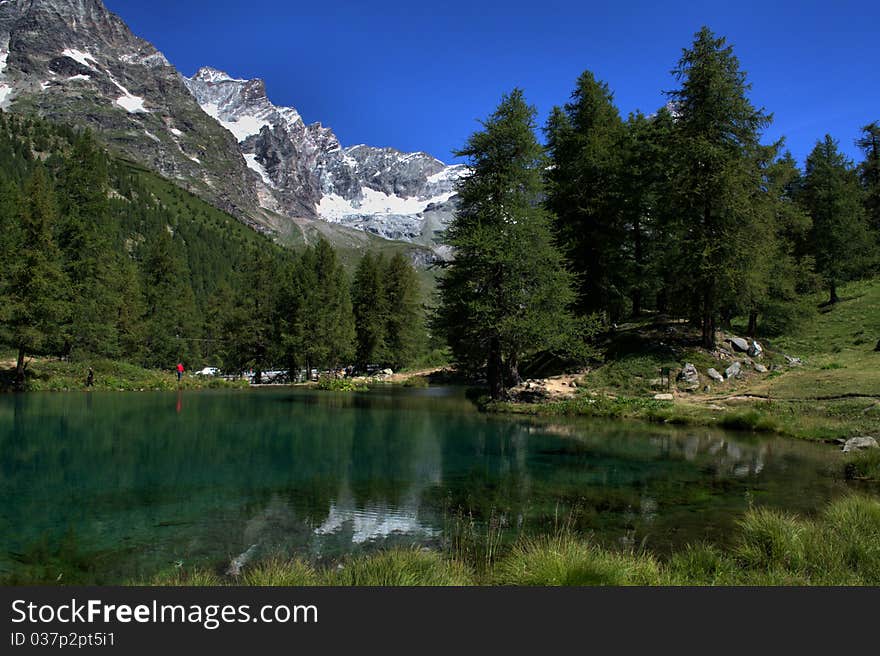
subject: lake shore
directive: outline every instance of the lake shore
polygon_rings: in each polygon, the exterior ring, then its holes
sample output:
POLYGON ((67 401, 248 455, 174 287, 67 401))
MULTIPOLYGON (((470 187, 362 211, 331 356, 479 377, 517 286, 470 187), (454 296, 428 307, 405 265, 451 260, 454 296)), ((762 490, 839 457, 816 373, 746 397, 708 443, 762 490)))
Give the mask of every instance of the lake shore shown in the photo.
POLYGON ((728 549, 708 544, 692 545, 661 559, 648 551, 632 549, 609 549, 562 530, 543 537, 522 539, 503 554, 493 553, 490 534, 483 543, 445 552, 422 549, 394 549, 342 559, 329 564, 315 565, 304 559, 276 556, 224 571, 176 566, 147 580, 131 581, 133 585, 172 586, 209 586, 232 585, 265 586, 567 586, 626 585, 649 586, 712 585, 756 586, 797 585, 834 585, 875 586, 880 584, 880 500, 854 495, 832 502, 813 520, 766 509, 752 509, 740 520, 735 540, 728 549))

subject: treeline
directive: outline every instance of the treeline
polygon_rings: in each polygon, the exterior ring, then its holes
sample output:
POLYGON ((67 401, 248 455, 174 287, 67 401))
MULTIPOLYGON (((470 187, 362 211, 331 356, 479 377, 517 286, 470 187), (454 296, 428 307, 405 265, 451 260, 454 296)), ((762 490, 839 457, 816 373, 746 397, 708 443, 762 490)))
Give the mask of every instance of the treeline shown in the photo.
POLYGON ((297 256, 173 184, 133 164, 112 158, 89 134, 36 119, 0 112, 0 343, 16 352, 16 380, 22 385, 29 355, 50 355, 81 360, 99 357, 132 362, 147 367, 171 368, 179 361, 191 368, 207 364, 233 371, 274 368, 331 367, 354 363, 356 353, 382 366, 403 366, 419 356, 426 342, 424 314, 416 272, 402 254, 388 261, 367 258, 360 268, 379 268, 379 289, 363 293, 358 282, 354 286, 330 245, 322 240, 297 256), (362 350, 363 331, 375 332, 376 310, 383 313, 376 347, 362 350), (369 319, 352 304, 352 298, 373 300, 369 319))
POLYGON ((541 351, 572 352, 592 330, 649 312, 690 319, 699 328, 705 348, 714 346, 717 328, 728 327, 735 317, 747 318, 749 334, 781 332, 808 313, 803 295, 825 287, 830 304, 838 301, 838 284, 877 271, 880 228, 880 123, 865 125, 857 142, 865 157, 858 166, 846 158, 830 135, 817 142, 802 171, 782 143, 760 143, 771 116, 749 102, 747 77, 726 41, 703 27, 673 72, 679 87, 668 94, 668 103, 649 116, 636 112, 622 119, 609 86, 588 71, 580 76, 568 102, 552 111, 544 130, 546 146, 536 140, 535 112, 518 89, 508 95, 458 155, 468 157, 474 173, 460 184, 461 207, 447 234, 457 254, 440 283, 441 301, 436 327, 446 335, 458 364, 469 371, 485 371, 494 398, 519 381, 519 360, 541 351))

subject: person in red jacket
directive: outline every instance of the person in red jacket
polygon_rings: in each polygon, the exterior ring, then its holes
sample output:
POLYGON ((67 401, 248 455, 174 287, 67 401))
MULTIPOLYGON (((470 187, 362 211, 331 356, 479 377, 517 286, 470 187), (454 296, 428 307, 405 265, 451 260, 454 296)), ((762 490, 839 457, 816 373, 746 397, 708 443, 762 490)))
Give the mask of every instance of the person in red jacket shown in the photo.
POLYGON ((178 363, 177 366, 177 374, 178 382, 180 382, 184 371, 184 367, 182 363, 178 363))

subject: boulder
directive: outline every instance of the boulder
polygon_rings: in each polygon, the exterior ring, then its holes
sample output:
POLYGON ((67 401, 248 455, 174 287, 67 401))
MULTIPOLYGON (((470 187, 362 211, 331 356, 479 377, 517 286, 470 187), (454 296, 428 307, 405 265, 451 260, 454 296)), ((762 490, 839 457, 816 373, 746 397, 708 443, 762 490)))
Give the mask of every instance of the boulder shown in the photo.
POLYGON ((842 451, 846 453, 868 449, 878 448, 878 442, 874 437, 866 436, 860 436, 847 439, 842 448, 842 451))
POLYGON ((388 375, 389 376, 394 374, 393 370, 389 368, 385 368, 387 369, 384 369, 380 372, 384 375, 388 375))
POLYGON ((719 383, 724 381, 724 377, 717 370, 713 368, 709 368, 707 371, 707 376, 711 379, 719 383))
POLYGON ((685 381, 691 383, 699 383, 699 374, 697 368, 692 363, 686 363, 678 375, 678 380, 685 381))
POLYGON ((731 344, 734 348, 734 350, 741 352, 747 352, 749 349, 749 345, 748 341, 742 338, 737 337, 733 337, 729 339, 731 344))
POLYGON ((683 387, 686 389, 697 389, 700 383, 699 374, 696 366, 687 362, 677 376, 677 380, 684 383, 683 387))
POLYGON ((763 353, 763 348, 760 343, 756 341, 752 341, 749 347, 747 352, 749 356, 756 357, 762 357, 763 353))
POLYGON ((754 370, 759 373, 766 373, 768 372, 768 368, 764 365, 759 363, 753 363, 754 370))
POLYGON ((670 393, 660 393, 656 394, 652 397, 656 400, 667 401, 674 401, 674 396, 670 393))
POLYGON ((788 356, 789 355, 784 355, 786 362, 791 366, 799 366, 802 364, 802 360, 800 358, 788 356))
POLYGON ((742 367, 739 362, 735 362, 725 370, 725 375, 727 379, 739 377, 742 371, 742 367))

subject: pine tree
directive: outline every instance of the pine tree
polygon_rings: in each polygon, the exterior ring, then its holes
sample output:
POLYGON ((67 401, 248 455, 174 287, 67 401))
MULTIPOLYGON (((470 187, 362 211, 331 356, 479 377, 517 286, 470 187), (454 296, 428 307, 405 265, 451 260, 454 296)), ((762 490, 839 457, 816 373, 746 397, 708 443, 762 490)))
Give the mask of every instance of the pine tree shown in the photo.
POLYGON ((254 369, 254 382, 260 384, 263 371, 275 360, 280 341, 278 307, 279 290, 278 285, 280 267, 269 253, 263 250, 255 250, 246 257, 238 291, 224 319, 225 352, 224 365, 226 369, 240 372, 246 369, 254 369))
POLYGON ((661 287, 663 273, 660 258, 663 252, 665 195, 668 191, 669 151, 673 122, 670 113, 664 108, 649 118, 638 112, 630 115, 624 126, 625 130, 621 147, 620 190, 621 200, 620 204, 623 230, 621 249, 621 271, 622 285, 630 299, 632 315, 639 316, 649 298, 655 298, 661 287))
POLYGON ((811 243, 817 270, 829 291, 829 304, 839 302, 837 291, 838 285, 862 273, 872 245, 864 214, 861 191, 857 173, 851 162, 839 151, 837 143, 829 134, 819 142, 807 158, 802 199, 803 204, 812 219, 811 243))
POLYGON ((862 128, 862 135, 855 144, 864 152, 865 158, 860 167, 860 174, 865 193, 865 207, 868 219, 875 233, 875 237, 880 239, 880 122, 875 121, 862 128))
POLYGON ((195 319, 195 298, 189 282, 189 275, 182 257, 175 246, 174 240, 166 226, 162 226, 147 244, 143 265, 145 300, 145 318, 146 348, 145 365, 171 368, 178 362, 189 363, 192 358, 194 341, 200 338, 198 323, 195 319))
POLYGON ((622 247, 625 237, 620 211, 619 169, 623 126, 608 85, 595 79, 591 72, 585 71, 578 79, 570 101, 562 108, 554 108, 545 129, 551 165, 547 173, 547 207, 556 217, 557 240, 578 276, 578 307, 584 311, 608 311, 613 320, 622 313, 624 297, 620 277, 622 270, 622 247))
POLYGON ((424 312, 420 304, 420 286, 417 274, 411 262, 402 254, 396 253, 387 264, 385 275, 385 286, 387 306, 386 340, 391 366, 396 370, 412 363, 420 351, 425 347, 427 340, 424 312))
POLYGON ((2 292, 4 304, 2 325, 4 341, 10 344, 17 350, 16 383, 19 388, 24 387, 25 359, 28 354, 47 353, 58 348, 62 337, 63 325, 69 313, 69 283, 60 265, 60 252, 54 240, 53 233, 57 219, 56 199, 44 168, 39 164, 26 184, 17 243, 14 244, 2 292))
POLYGON ((766 277, 766 285, 762 293, 743 309, 748 313, 749 321, 747 331, 750 337, 755 337, 758 330, 758 319, 762 318, 764 332, 777 334, 790 328, 810 313, 810 308, 802 300, 804 295, 815 290, 814 259, 809 255, 807 241, 812 223, 809 217, 797 201, 802 184, 801 174, 791 154, 787 152, 769 165, 766 172, 767 201, 771 204, 768 220, 772 226, 772 233, 765 236, 764 273, 766 277))
POLYGON ((349 280, 330 243, 322 239, 303 253, 293 270, 282 310, 284 343, 290 368, 335 367, 349 360, 353 356, 355 335, 349 280))
POLYGON ((574 323, 567 309, 574 300, 572 280, 552 242, 550 218, 540 201, 543 193, 542 177, 547 161, 534 133, 535 109, 526 103, 519 89, 503 97, 500 105, 457 155, 469 158, 472 173, 459 184, 460 205, 446 233, 446 241, 454 250, 454 256, 439 283, 440 301, 436 324, 445 333, 458 365, 468 372, 485 368, 492 399, 504 397, 506 388, 519 383, 519 360, 530 353, 562 347, 574 323))
POLYGON ((388 355, 388 347, 386 343, 386 323, 389 311, 385 286, 385 262, 382 255, 374 255, 369 252, 362 257, 356 270, 352 285, 352 303, 355 323, 356 343, 356 361, 360 370, 365 370, 368 364, 387 361, 388 355))
POLYGON ((71 323, 68 329, 69 343, 66 350, 115 357, 120 356, 116 320, 121 310, 121 298, 114 283, 121 276, 119 257, 109 219, 109 179, 106 157, 89 133, 83 133, 75 138, 71 154, 64 162, 59 189, 61 216, 59 231, 59 245, 64 253, 65 271, 70 279, 73 295, 76 300, 72 307, 71 323))
POLYGON ((767 203, 760 197, 766 152, 759 143, 761 130, 770 123, 770 117, 752 106, 746 95, 750 87, 730 46, 704 27, 696 36, 691 49, 685 50, 674 74, 681 83, 681 88, 669 93, 675 117, 675 127, 670 202, 674 222, 670 225, 673 233, 667 266, 679 284, 673 296, 688 300, 701 329, 703 347, 714 347, 715 330, 722 313, 734 305, 744 289, 762 278, 750 266, 761 262, 751 251, 760 241, 767 203))

